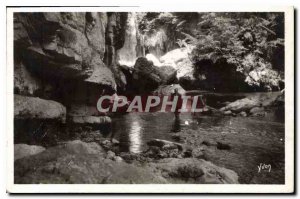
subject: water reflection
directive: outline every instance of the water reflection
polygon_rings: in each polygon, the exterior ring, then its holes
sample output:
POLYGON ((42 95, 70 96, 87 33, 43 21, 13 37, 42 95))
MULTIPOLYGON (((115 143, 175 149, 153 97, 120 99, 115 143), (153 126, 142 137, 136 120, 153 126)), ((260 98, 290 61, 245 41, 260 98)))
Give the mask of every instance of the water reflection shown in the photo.
POLYGON ((141 129, 142 129, 140 124, 138 120, 132 122, 131 127, 129 133, 129 151, 133 153, 140 153, 141 151, 141 143, 142 145, 141 136, 141 129))
POLYGON ((175 117, 173 125, 171 131, 174 132, 180 132, 181 128, 181 123, 180 125, 181 120, 180 122, 180 117, 175 117))

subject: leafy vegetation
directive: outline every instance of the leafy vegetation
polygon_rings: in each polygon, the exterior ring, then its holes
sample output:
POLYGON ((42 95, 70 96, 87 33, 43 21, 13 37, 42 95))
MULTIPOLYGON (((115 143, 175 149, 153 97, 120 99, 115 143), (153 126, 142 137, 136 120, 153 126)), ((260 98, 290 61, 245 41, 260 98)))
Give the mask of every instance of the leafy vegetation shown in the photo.
POLYGON ((243 81, 248 89, 250 88, 257 91, 264 90, 264 91, 279 90, 284 87, 284 13, 145 13, 139 19, 140 29, 144 35, 153 35, 163 29, 165 34, 163 40, 168 43, 172 43, 172 48, 178 48, 192 46, 194 50, 190 53, 190 58, 194 64, 195 70, 195 78, 199 77, 208 76, 204 79, 209 82, 211 88, 219 87, 218 85, 227 85, 229 90, 237 90, 231 86, 236 86, 237 81, 243 81))

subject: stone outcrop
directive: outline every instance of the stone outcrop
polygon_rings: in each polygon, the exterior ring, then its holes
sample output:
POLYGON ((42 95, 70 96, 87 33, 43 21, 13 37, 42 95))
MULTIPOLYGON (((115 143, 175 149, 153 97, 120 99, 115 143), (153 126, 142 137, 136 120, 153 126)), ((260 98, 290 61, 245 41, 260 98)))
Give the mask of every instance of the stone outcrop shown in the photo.
POLYGON ((30 119, 35 120, 33 119, 46 120, 56 120, 60 121, 65 122, 66 118, 66 108, 61 104, 57 102, 50 100, 46 100, 34 97, 29 97, 18 95, 14 95, 14 118, 17 119, 30 119))
POLYGON ((231 170, 216 166, 213 164, 204 160, 191 158, 180 159, 176 158, 165 158, 152 163, 144 164, 135 163, 131 164, 124 162, 122 158, 111 151, 106 151, 99 145, 94 142, 88 143, 76 140, 66 142, 54 147, 51 147, 37 154, 18 159, 14 162, 15 168, 15 183, 22 184, 34 184, 38 183, 49 184, 70 183, 83 184, 87 183, 92 184, 118 184, 147 183, 155 184, 174 183, 204 183, 202 184, 216 183, 220 184, 225 183, 239 183, 237 174, 231 170))
POLYGON ((155 173, 149 167, 139 167, 122 162, 109 159, 106 159, 106 153, 97 143, 86 143, 75 140, 58 146, 49 148, 45 151, 36 155, 28 157, 15 161, 15 183, 27 184, 28 183, 34 184, 38 183, 49 184, 73 183, 80 184, 114 184, 151 183, 166 183, 167 181, 163 178, 155 173))

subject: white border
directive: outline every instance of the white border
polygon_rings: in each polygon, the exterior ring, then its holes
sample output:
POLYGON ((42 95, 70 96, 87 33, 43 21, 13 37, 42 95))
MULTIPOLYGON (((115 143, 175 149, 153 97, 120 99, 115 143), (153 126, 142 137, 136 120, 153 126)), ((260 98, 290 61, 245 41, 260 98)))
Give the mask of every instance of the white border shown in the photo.
POLYGON ((6 144, 7 148, 7 191, 11 193, 290 193, 294 191, 294 12, 293 7, 251 6, 233 6, 227 7, 222 4, 212 6, 206 5, 202 5, 198 3, 179 6, 171 6, 169 1, 155 6, 153 4, 145 5, 142 7, 45 7, 41 8, 37 7, 33 7, 7 8, 7 89, 6 93, 7 101, 7 140, 6 144), (84 12, 88 11, 99 12, 156 12, 160 11, 195 12, 207 12, 211 11, 216 12, 270 12, 285 12, 285 83, 286 87, 285 92, 286 99, 285 100, 286 105, 285 114, 286 119, 285 128, 285 185, 232 185, 182 184, 154 185, 145 184, 131 185, 127 184, 111 185, 113 184, 97 185, 93 184, 85 185, 78 184, 74 185, 67 184, 59 185, 17 185, 13 184, 13 95, 13 12, 84 12))

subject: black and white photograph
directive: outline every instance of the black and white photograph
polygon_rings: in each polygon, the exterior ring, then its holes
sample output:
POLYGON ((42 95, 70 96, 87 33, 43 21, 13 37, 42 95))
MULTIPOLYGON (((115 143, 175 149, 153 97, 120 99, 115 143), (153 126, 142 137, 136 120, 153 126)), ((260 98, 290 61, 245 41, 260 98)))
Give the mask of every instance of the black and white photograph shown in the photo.
POLYGON ((238 11, 151 11, 128 9, 88 9, 22 8, 11 8, 7 7, 7 65, 8 77, 11 82, 7 91, 11 104, 8 108, 8 149, 8 190, 13 193, 56 192, 52 185, 71 186, 59 191, 100 193, 145 192, 168 193, 188 192, 192 193, 211 192, 256 192, 277 193, 294 192, 294 66, 293 7, 284 7, 277 9, 238 11), (135 188, 136 184, 149 187, 149 189, 135 188), (105 184, 111 188, 105 189, 105 184))

